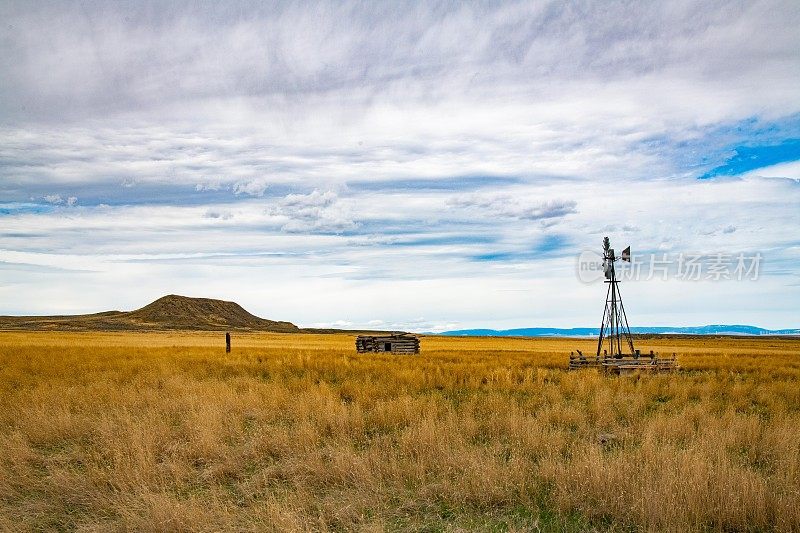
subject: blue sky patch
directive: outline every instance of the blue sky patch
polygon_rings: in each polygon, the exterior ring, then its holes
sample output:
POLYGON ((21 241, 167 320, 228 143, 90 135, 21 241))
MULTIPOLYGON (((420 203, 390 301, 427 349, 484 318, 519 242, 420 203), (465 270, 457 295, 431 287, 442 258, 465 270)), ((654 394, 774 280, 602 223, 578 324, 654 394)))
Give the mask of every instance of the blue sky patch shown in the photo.
POLYGON ((529 249, 513 251, 497 251, 474 255, 469 258, 473 261, 482 262, 524 261, 532 261, 538 258, 545 256, 551 257, 561 251, 569 248, 569 241, 563 235, 546 235, 529 249))
POLYGON ((756 169, 793 161, 800 160, 800 139, 787 139, 779 144, 763 146, 740 146, 734 149, 735 154, 726 163, 711 170, 700 176, 699 179, 707 179, 719 176, 736 176, 756 169))
POLYGON ((0 216, 27 214, 42 214, 52 212, 55 206, 34 203, 22 202, 10 202, 8 203, 0 203, 0 216))

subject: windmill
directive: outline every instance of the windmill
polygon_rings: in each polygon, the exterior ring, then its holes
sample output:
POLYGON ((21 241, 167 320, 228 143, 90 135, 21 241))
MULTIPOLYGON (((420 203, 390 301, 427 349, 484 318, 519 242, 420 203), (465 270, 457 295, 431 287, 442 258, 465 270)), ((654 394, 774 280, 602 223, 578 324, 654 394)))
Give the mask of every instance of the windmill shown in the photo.
POLYGON ((630 357, 636 355, 631 334, 620 291, 614 265, 615 261, 620 260, 630 262, 630 246, 624 249, 620 258, 616 258, 614 249, 610 247, 610 241, 608 237, 604 237, 603 244, 603 269, 608 287, 604 312, 599 335, 596 356, 600 357, 602 349, 605 355, 618 359, 623 358, 623 338, 630 357), (604 341, 607 341, 608 348, 603 350, 604 341))
POLYGON ((631 262, 630 246, 624 249, 619 258, 611 247, 609 237, 604 237, 603 242, 603 269, 605 281, 608 285, 605 306, 598 339, 595 358, 588 357, 577 349, 578 356, 571 352, 569 370, 596 367, 613 374, 625 374, 643 371, 652 372, 671 372, 677 368, 675 354, 670 358, 660 358, 652 350, 647 354, 640 354, 639 350, 634 348, 633 340, 619 287, 619 281, 616 276, 615 261, 631 262))

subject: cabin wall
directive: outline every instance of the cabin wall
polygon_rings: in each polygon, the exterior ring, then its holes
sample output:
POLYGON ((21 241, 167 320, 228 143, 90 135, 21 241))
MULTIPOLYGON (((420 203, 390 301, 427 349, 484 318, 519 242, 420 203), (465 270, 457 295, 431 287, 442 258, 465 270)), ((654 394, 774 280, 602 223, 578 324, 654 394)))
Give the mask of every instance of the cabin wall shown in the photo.
POLYGON ((403 335, 405 336, 385 336, 381 337, 365 336, 359 336, 356 340, 356 348, 359 353, 388 353, 411 354, 419 353, 419 339, 416 337, 403 335))

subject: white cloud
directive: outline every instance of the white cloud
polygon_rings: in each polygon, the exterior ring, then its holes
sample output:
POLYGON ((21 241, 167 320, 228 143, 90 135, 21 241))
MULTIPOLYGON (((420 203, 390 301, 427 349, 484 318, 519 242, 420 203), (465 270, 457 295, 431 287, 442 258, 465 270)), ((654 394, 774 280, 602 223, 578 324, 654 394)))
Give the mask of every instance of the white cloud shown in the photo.
POLYGON ((745 177, 763 177, 786 178, 796 180, 800 180, 800 160, 791 162, 773 165, 761 168, 748 172, 743 175, 745 177))
MULTIPOLYGON (((389 102, 404 94, 411 99, 441 100, 452 94, 547 97, 575 88, 574 80, 591 83, 599 81, 639 82, 635 90, 645 98, 710 118, 726 108, 729 113, 742 100, 758 100, 768 109, 785 111, 787 102, 798 103, 788 84, 797 79, 796 31, 800 18, 792 2, 752 2, 744 5, 721 2, 675 5, 589 5, 579 11, 560 4, 506 3, 435 8, 424 3, 375 9, 354 3, 315 2, 280 6, 249 6, 246 17, 233 16, 229 9, 183 4, 161 5, 156 11, 132 3, 89 13, 67 3, 29 8, 23 4, 7 6, 2 31, 16 60, 2 63, 3 77, 25 107, 3 98, 0 111, 9 114, 30 113, 102 115, 107 112, 178 106, 205 101, 206 115, 217 112, 218 99, 275 98, 274 105, 283 105, 291 116, 319 97, 341 102, 366 102, 383 93, 389 102), (768 79, 771 83, 754 92, 752 79, 768 79), (645 83, 655 91, 644 93, 645 83), (38 37, 47 33, 47 43, 38 37)), ((602 92, 598 96, 610 106, 619 105, 602 92)), ((255 103, 254 107, 271 106, 273 102, 255 103)))
POLYGON ((243 194, 260 197, 264 195, 268 187, 268 181, 264 178, 259 178, 244 182, 239 182, 234 185, 233 190, 236 195, 243 194))
POLYGON ((573 200, 554 199, 542 201, 538 201, 529 197, 514 197, 507 195, 486 195, 472 194, 457 197, 449 201, 449 205, 454 207, 470 209, 474 207, 492 217, 506 217, 531 221, 546 221, 550 219, 557 219, 577 213, 577 202, 573 200))
POLYGON ((286 196, 281 202, 282 206, 289 209, 295 209, 301 212, 307 209, 319 209, 332 206, 337 200, 338 196, 332 191, 321 192, 315 189, 314 191, 308 194, 291 194, 286 196))
POLYGON ((52 195, 46 195, 42 198, 48 203, 53 204, 62 204, 64 201, 62 197, 58 194, 54 194, 52 195))
POLYGON ((336 193, 332 191, 321 192, 316 189, 309 194, 289 194, 267 210, 269 215, 287 219, 281 228, 284 232, 293 233, 320 232, 339 232, 357 227, 357 223, 353 220, 348 208, 340 202, 336 193))
MULTIPOLYGON (((208 191, 218 191, 224 188, 220 181, 213 181, 206 183, 199 183, 195 185, 195 190, 199 192, 208 191)), ((266 190, 266 187, 263 189, 266 190)))

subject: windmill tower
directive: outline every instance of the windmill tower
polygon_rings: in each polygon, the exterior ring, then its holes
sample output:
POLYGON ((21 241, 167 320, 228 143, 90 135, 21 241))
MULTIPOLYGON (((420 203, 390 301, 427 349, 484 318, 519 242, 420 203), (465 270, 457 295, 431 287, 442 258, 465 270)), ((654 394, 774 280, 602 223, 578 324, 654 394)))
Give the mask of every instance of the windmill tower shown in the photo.
POLYGON ((602 350, 604 358, 609 357, 620 359, 625 355, 632 356, 636 355, 631 334, 620 291, 614 264, 619 259, 630 262, 630 246, 624 249, 620 258, 616 258, 614 249, 610 247, 609 237, 605 237, 603 241, 603 266, 605 277, 605 281, 608 285, 605 307, 599 335, 596 356, 600 357, 602 350), (627 350, 627 354, 623 354, 623 344, 627 350), (603 348, 605 342, 608 348, 603 348))
POLYGON ((610 244, 609 237, 603 239, 603 266, 605 281, 608 285, 605 306, 597 346, 595 358, 588 357, 579 350, 570 354, 569 370, 585 368, 599 368, 605 372, 619 375, 642 372, 671 372, 677 369, 675 354, 670 358, 660 358, 652 350, 647 354, 640 354, 639 350, 635 349, 619 287, 619 281, 616 276, 615 264, 618 260, 631 262, 630 247, 625 248, 619 258, 610 244))

